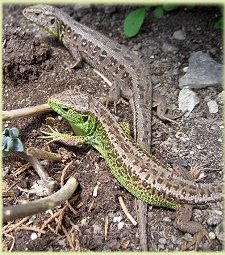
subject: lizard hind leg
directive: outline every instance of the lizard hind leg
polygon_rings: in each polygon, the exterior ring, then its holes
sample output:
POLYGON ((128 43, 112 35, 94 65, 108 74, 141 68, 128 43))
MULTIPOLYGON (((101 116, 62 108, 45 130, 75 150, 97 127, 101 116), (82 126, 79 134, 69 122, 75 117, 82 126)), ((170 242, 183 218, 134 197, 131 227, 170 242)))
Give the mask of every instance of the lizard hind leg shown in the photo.
POLYGON ((174 120, 177 119, 183 116, 186 112, 183 112, 179 114, 176 116, 171 116, 166 113, 168 109, 165 98, 159 94, 155 91, 153 91, 153 107, 156 107, 156 111, 158 118, 159 118, 164 121, 168 121, 173 123, 178 124, 178 122, 174 120))
MULTIPOLYGON (((191 220, 193 208, 197 206, 195 205, 181 204, 181 205, 178 211, 176 222, 177 226, 181 231, 189 233, 194 235, 192 239, 192 240, 187 243, 180 249, 184 250, 188 250, 191 246, 195 244, 195 251, 197 251, 200 243, 203 238, 206 237, 211 245, 211 241, 209 237, 208 231, 199 223, 191 220)), ((180 166, 174 165, 174 171, 175 171, 177 175, 189 180, 194 180, 198 177, 197 173, 193 174, 192 172, 189 172, 184 168, 180 166)))
POLYGON ((182 205, 179 210, 176 222, 179 229, 184 232, 187 232, 194 235, 191 241, 183 245, 182 250, 186 250, 190 248, 191 246, 195 244, 195 251, 197 251, 200 243, 203 238, 206 237, 211 245, 211 240, 210 240, 208 232, 200 223, 193 221, 189 220, 191 219, 193 206, 191 205, 182 205))

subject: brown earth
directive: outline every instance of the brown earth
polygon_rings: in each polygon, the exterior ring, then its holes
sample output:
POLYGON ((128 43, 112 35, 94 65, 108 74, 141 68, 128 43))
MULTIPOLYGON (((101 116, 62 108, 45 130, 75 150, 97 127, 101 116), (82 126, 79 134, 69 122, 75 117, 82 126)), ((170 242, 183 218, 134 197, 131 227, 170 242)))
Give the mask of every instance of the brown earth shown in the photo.
MULTIPOLYGON (((118 202, 118 196, 122 196, 129 211, 136 219, 136 202, 133 196, 123 189, 111 175, 100 155, 93 148, 70 148, 57 143, 51 145, 52 152, 61 152, 63 161, 56 163, 44 163, 49 175, 59 182, 62 170, 69 162, 73 161, 73 165, 69 170, 69 175, 74 175, 80 183, 79 194, 79 200, 71 204, 78 213, 67 209, 62 220, 63 227, 67 230, 60 229, 58 233, 54 233, 57 223, 52 221, 41 236, 34 240, 30 239, 32 231, 17 228, 8 235, 4 234, 3 245, 4 252, 9 250, 11 246, 13 251, 67 251, 75 250, 110 251, 139 251, 138 227, 133 225, 124 214, 118 202), (103 236, 106 216, 109 220, 107 237, 103 236), (118 229, 118 223, 112 220, 121 215, 122 228, 118 229), (99 184, 97 197, 92 197, 93 189, 99 184), (11 236, 15 238, 15 244, 11 236)), ((160 85, 158 89, 162 95, 166 96, 170 111, 177 111, 178 79, 184 74, 183 68, 188 65, 188 58, 192 52, 201 50, 209 53, 217 62, 222 62, 222 32, 214 29, 214 25, 218 18, 219 13, 217 8, 213 7, 196 8, 189 12, 183 8, 170 13, 160 20, 155 20, 151 12, 149 12, 139 35, 132 39, 125 39, 122 33, 122 26, 125 16, 134 8, 125 6, 121 7, 115 6, 91 6, 75 9, 71 5, 62 8, 80 22, 106 35, 138 52, 151 65, 153 84, 160 85), (178 53, 165 53, 162 49, 163 42, 169 42, 178 47, 178 53), (183 41, 177 41, 171 37, 175 31, 184 28, 188 37, 183 41)), ((71 69, 67 67, 71 59, 70 54, 61 43, 25 19, 22 14, 23 5, 5 5, 3 16, 4 45, 3 50, 3 110, 10 110, 45 103, 50 95, 67 89, 74 89, 86 92, 102 98, 107 94, 109 87, 85 62, 82 69, 71 69)), ((204 99, 206 95, 215 100, 223 88, 205 88, 197 91, 201 101, 188 118, 184 117, 179 119, 179 124, 166 123, 159 120, 154 111, 153 122, 153 141, 152 150, 154 155, 165 163, 170 163, 178 162, 183 165, 204 165, 205 175, 203 182, 213 182, 220 181, 222 177, 222 135, 223 131, 222 106, 220 102, 218 114, 210 114, 204 99)), ((175 212, 162 208, 153 208, 149 206, 148 215, 148 243, 150 251, 166 250, 180 250, 181 246, 190 236, 177 229, 175 222, 175 212)), ((29 189, 38 178, 31 168, 17 177, 13 174, 20 166, 26 163, 13 155, 4 159, 4 167, 3 174, 5 187, 10 187, 15 196, 4 198, 4 205, 15 204, 23 200, 29 200, 38 199, 36 195, 29 193, 29 189)), ((31 146, 41 148, 45 145, 45 140, 37 138, 41 135, 40 129, 45 127, 45 116, 57 116, 53 113, 34 117, 9 121, 4 123, 3 128, 17 127, 21 134, 20 138, 26 148, 31 146)), ((206 210, 195 210, 193 217, 196 221, 200 222, 210 231, 215 232, 221 225, 221 220, 215 221, 215 215, 220 214, 222 205, 210 205, 206 210)), ((51 216, 50 211, 30 217, 24 224, 38 228, 51 216)), ((132 112, 126 104, 120 104, 116 116, 119 121, 128 121, 132 126, 132 112)), ((199 250, 222 250, 222 243, 215 237, 210 248, 208 241, 204 239, 200 246, 199 250)), ((53 212, 60 211, 64 205, 54 208, 53 212)), ((15 222, 6 224, 4 230, 8 229, 15 222)), ((61 130, 65 130, 65 123, 60 123, 61 130)))

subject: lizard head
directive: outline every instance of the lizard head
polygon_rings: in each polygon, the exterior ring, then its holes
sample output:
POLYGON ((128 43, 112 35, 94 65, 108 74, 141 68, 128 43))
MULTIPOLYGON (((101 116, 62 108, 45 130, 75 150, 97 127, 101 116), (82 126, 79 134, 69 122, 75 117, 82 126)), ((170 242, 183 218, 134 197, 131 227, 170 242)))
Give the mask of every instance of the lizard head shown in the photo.
POLYGON ((59 19, 58 19, 60 14, 58 11, 58 9, 52 6, 39 4, 40 5, 36 5, 28 7, 23 10, 23 15, 29 20, 33 22, 39 26, 43 28, 49 33, 55 36, 60 39, 61 36, 59 30, 60 28, 59 19))
MULTIPOLYGON (((74 90, 66 90, 58 94, 53 95, 49 98, 48 103, 50 107, 54 110, 55 110, 54 107, 60 108, 60 109, 64 110, 64 109, 68 111, 70 109, 72 109, 80 113, 84 114, 89 112, 90 107, 90 103, 91 99, 90 95, 81 93, 74 90)), ((60 113, 57 111, 60 114, 64 112, 62 112, 60 113)))
POLYGON ((61 116, 68 121, 75 133, 80 135, 82 134, 89 133, 92 128, 94 127, 96 119, 94 115, 92 114, 90 110, 92 102, 90 95, 77 92, 73 90, 66 90, 61 93, 51 96, 48 101, 49 106, 56 112, 61 116))

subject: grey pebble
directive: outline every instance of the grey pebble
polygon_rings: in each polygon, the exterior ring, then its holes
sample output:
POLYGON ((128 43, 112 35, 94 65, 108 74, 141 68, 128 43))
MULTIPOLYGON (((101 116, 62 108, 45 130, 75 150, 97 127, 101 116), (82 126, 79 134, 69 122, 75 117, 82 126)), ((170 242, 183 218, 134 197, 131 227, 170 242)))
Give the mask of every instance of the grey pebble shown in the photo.
POLYGON ((222 222, 215 228, 215 232, 217 239, 221 241, 221 244, 224 240, 223 231, 223 222, 222 222))
POLYGON ((173 33, 173 38, 177 40, 185 40, 186 38, 186 34, 184 30, 178 30, 173 33))
POLYGON ((178 48, 175 46, 169 43, 165 43, 167 42, 163 43, 162 48, 162 50, 166 53, 174 53, 178 52, 178 48))
POLYGON ((202 88, 210 86, 220 86, 222 85, 223 69, 223 65, 218 63, 214 60, 207 54, 200 51, 199 51, 192 54, 191 55, 189 59, 189 67, 186 74, 179 79, 179 87, 182 88, 187 86, 190 88, 202 88))

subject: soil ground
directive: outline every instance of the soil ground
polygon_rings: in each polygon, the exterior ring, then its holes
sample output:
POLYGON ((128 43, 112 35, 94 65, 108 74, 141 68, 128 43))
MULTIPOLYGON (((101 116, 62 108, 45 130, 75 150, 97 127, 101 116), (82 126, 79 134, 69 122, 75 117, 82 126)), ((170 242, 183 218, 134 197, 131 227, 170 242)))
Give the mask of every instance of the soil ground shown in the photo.
MULTIPOLYGON (((123 212, 118 201, 118 196, 122 196, 128 209, 136 220, 136 202, 134 197, 121 187, 111 175, 99 153, 91 148, 70 148, 57 143, 51 145, 51 150, 62 155, 62 162, 45 162, 45 167, 52 178, 60 183, 61 172, 69 162, 73 162, 68 174, 76 177, 80 184, 78 201, 73 202, 72 206, 76 210, 76 214, 67 208, 63 215, 61 229, 57 221, 53 221, 44 229, 45 233, 32 241, 31 234, 36 231, 24 230, 23 226, 41 228, 44 221, 48 220, 52 213, 60 211, 64 205, 58 207, 53 210, 38 214, 28 218, 20 227, 4 235, 3 246, 4 251, 9 250, 11 246, 13 251, 69 251, 73 250, 88 251, 139 251, 138 226, 132 225, 123 212), (104 229, 106 217, 108 217, 108 233, 105 238, 104 229), (93 191, 98 183, 98 196, 93 197, 93 191), (121 216, 120 224, 114 220, 121 216), (58 225, 59 231, 54 231, 58 225)), ((160 20, 156 20, 149 11, 139 35, 132 39, 126 39, 122 32, 122 25, 125 17, 135 7, 121 6, 90 6, 76 9, 72 6, 59 6, 76 20, 104 34, 138 52, 142 58, 150 64, 153 83, 162 95, 166 96, 167 103, 171 112, 176 112, 178 108, 177 97, 179 92, 178 83, 179 78, 184 74, 183 68, 188 66, 188 58, 192 52, 201 50, 208 53, 218 62, 222 63, 222 31, 214 30, 214 24, 218 20, 219 12, 216 7, 197 7, 191 11, 181 8, 166 15, 160 20), (187 36, 184 41, 178 41, 172 38, 173 33, 180 29, 185 29, 187 36), (178 48, 177 53, 170 53, 162 51, 162 45, 166 42, 171 43, 178 48)), ((4 41, 3 54, 3 110, 10 110, 45 103, 50 95, 68 89, 74 89, 89 93, 97 98, 107 95, 109 87, 93 70, 90 66, 84 63, 82 69, 71 69, 67 67, 71 59, 70 54, 62 44, 23 17, 22 11, 25 6, 19 5, 4 5, 3 22, 4 41)), ((171 164, 175 162, 185 166, 203 165, 205 177, 201 182, 212 183, 220 181, 223 177, 222 168, 222 136, 223 130, 222 103, 219 103, 219 113, 210 115, 205 98, 209 97, 216 100, 223 88, 206 88, 197 91, 201 101, 189 117, 181 117, 178 124, 160 121, 153 111, 152 153, 165 164, 171 164)), ((168 209, 148 207, 148 243, 150 251, 160 251, 180 250, 185 241, 192 237, 178 230, 174 221, 176 213, 168 209)), ((4 160, 3 178, 6 188, 11 186, 12 196, 4 198, 4 205, 16 204, 23 200, 29 200, 38 199, 37 195, 30 193, 29 190, 38 177, 31 168, 18 176, 13 173, 26 162, 12 155, 4 160)), ((57 117, 55 113, 28 118, 24 118, 5 122, 3 128, 17 127, 21 134, 20 138, 26 148, 33 147, 42 148, 47 141, 38 138, 41 134, 40 130, 46 128, 45 121, 47 116, 57 117)), ((222 250, 222 244, 217 235, 218 230, 222 225, 221 220, 215 220, 222 210, 222 204, 212 205, 204 210, 194 210, 193 218, 204 225, 208 231, 217 234, 211 245, 205 238, 200 245, 199 250, 222 250)), ((132 113, 129 106, 125 104, 119 104, 116 116, 117 120, 129 122, 132 130, 132 113)), ((61 131, 70 130, 62 120, 58 125, 61 131)), ((11 222, 5 225, 4 231, 15 223, 11 222)))

